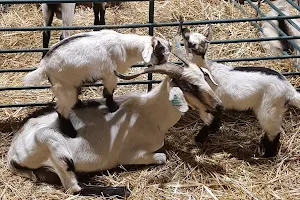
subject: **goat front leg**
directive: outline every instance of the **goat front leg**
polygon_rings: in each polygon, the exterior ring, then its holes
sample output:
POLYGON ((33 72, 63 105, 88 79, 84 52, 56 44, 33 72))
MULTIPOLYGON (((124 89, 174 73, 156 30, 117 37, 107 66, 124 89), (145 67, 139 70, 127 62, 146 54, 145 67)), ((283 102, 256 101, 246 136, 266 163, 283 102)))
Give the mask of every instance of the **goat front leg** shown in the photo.
POLYGON ((200 143, 204 143, 207 139, 207 138, 210 133, 214 133, 218 131, 220 127, 222 118, 222 115, 218 115, 214 116, 204 111, 199 111, 200 117, 204 123, 204 125, 195 138, 195 142, 200 143))
POLYGON ((69 118, 70 113, 72 109, 78 100, 77 91, 76 87, 70 86, 64 86, 59 83, 56 83, 52 80, 50 81, 54 84, 52 86, 52 90, 57 99, 57 110, 59 117, 59 123, 61 131, 66 135, 72 138, 74 138, 77 136, 77 132, 73 126, 69 118))
POLYGON ((118 110, 119 106, 114 100, 113 97, 113 93, 115 89, 117 86, 117 77, 115 76, 111 76, 106 78, 103 80, 104 87, 103 92, 103 97, 106 98, 106 104, 108 108, 109 112, 116 112, 114 111, 118 110))

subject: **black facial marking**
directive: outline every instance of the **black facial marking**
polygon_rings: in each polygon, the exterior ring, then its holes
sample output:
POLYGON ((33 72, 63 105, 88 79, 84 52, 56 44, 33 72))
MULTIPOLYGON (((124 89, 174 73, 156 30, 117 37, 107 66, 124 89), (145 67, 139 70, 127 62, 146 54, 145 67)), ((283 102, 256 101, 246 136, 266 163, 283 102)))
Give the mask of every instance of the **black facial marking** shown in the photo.
POLYGON ((130 196, 130 192, 127 187, 123 186, 114 187, 110 186, 95 186, 85 185, 81 183, 79 183, 81 190, 78 192, 76 193, 85 196, 99 196, 110 197, 115 196, 116 198, 123 199, 130 196))
MULTIPOLYGON (((294 47, 286 40, 279 40, 283 48, 283 51, 285 51, 289 53, 290 54, 293 50, 294 52, 294 47)), ((279 29, 280 29, 287 35, 291 35, 288 30, 289 30, 286 24, 286 21, 284 20, 278 20, 278 25, 279 29)))
POLYGON ((264 157, 273 157, 277 155, 280 147, 280 134, 279 132, 273 141, 270 141, 266 134, 264 136, 261 140, 261 143, 265 149, 265 152, 264 157))
POLYGON ((74 163, 72 159, 67 157, 63 157, 61 158, 67 165, 67 171, 70 171, 75 172, 75 167, 74 163))
POLYGON ((164 54, 165 50, 164 46, 162 45, 160 41, 158 41, 153 53, 156 58, 158 62, 158 64, 162 64, 166 62, 164 54))
POLYGON ((44 57, 48 57, 51 56, 52 53, 57 49, 63 45, 65 45, 70 42, 80 38, 87 37, 91 36, 88 34, 80 34, 82 35, 77 35, 66 38, 55 45, 51 48, 49 50, 44 57))
POLYGON ((284 76, 282 75, 278 72, 274 70, 268 68, 260 67, 233 67, 235 68, 231 70, 233 71, 237 71, 248 72, 258 72, 268 75, 277 76, 279 79, 284 80, 285 80, 284 76))
POLYGON ((62 133, 72 138, 75 138, 77 136, 77 132, 73 126, 70 120, 71 119, 67 119, 63 117, 59 112, 58 114, 59 122, 59 126, 62 133))

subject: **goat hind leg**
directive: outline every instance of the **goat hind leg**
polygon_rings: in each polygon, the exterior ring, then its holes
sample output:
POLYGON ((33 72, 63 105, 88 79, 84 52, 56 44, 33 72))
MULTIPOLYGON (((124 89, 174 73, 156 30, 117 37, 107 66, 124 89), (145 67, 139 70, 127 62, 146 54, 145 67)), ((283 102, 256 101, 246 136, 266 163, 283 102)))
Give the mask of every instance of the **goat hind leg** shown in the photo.
POLYGON ((104 98, 106 98, 106 104, 108 108, 109 112, 114 112, 119 109, 119 105, 114 101, 113 96, 114 91, 117 85, 117 77, 115 76, 110 76, 103 80, 104 85, 103 94, 104 98))
MULTIPOLYGON (((281 128, 282 118, 282 113, 274 111, 275 112, 270 113, 267 111, 271 112, 271 111, 267 109, 258 113, 257 117, 261 126, 265 132, 265 135, 262 137, 261 142, 265 150, 264 157, 273 157, 277 155, 280 147, 280 135, 283 131, 282 126, 281 128)), ((277 110, 277 107, 273 109, 277 110)))
POLYGON ((70 113, 72 109, 76 103, 78 99, 77 95, 77 91, 76 87, 68 86, 70 87, 65 87, 58 83, 52 86, 52 90, 57 99, 57 110, 59 117, 60 128, 63 133, 72 138, 74 138, 77 136, 77 132, 73 126, 69 118, 70 113))
MULTIPOLYGON (((61 5, 61 9, 63 24, 63 26, 71 26, 74 19, 75 13, 75 7, 76 3, 62 3, 61 5)), ((70 36, 70 31, 68 30, 64 30, 61 35, 60 38, 60 40, 62 40, 70 36)))

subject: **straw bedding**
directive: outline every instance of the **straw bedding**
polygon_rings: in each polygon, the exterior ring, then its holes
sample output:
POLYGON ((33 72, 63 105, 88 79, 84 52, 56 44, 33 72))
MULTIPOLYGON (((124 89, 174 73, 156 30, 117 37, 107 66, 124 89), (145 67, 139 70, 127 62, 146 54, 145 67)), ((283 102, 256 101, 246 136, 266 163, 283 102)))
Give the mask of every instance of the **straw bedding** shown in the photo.
MULTIPOLYGON (((193 139, 202 125, 197 113, 191 111, 174 127, 168 132, 163 150, 167 155, 168 161, 164 166, 123 167, 107 172, 102 176, 92 176, 89 183, 108 185, 127 185, 132 191, 131 199, 300 199, 299 155, 300 111, 291 107, 286 113, 283 123, 283 127, 286 133, 282 137, 282 147, 278 157, 272 160, 260 158, 261 154, 258 142, 262 132, 255 117, 249 112, 242 113, 232 112, 226 112, 220 133, 210 136, 208 142, 201 146, 194 145, 193 139)), ((34 183, 29 180, 13 175, 7 170, 5 157, 13 135, 13 131, 17 130, 21 120, 35 109, 29 108, 0 109, 1 120, 0 125, 0 199, 80 199, 81 197, 65 194, 60 186, 53 186, 41 183, 34 183)), ((155 1, 155 22, 162 22, 177 21, 176 15, 181 14, 187 20, 239 18, 244 17, 242 13, 228 2, 222 1, 174 0, 170 1, 155 1)), ((42 26, 42 18, 40 9, 35 5, 12 5, 8 12, 0 15, 0 27, 42 26)), ((238 43, 230 44, 211 45, 207 57, 211 59, 271 56, 271 52, 265 52, 260 43, 238 43)), ((148 14, 148 2, 143 2, 124 3, 119 7, 112 7, 107 10, 107 24, 147 23, 148 14)), ((41 32, 0 32, 0 49, 36 48, 41 46, 41 32)), ((218 24, 213 26, 214 40, 221 40, 241 38, 253 38, 258 37, 257 29, 247 23, 236 23, 232 24, 218 24)), ((33 90, 29 91, 11 91, 1 92, 0 104, 35 102, 50 102, 53 97, 50 90, 33 90)), ((20 54, 0 54, 0 65, 1 69, 16 68, 27 68, 36 67, 41 57, 41 53, 22 53, 20 54)), ((266 66, 284 72, 295 71, 291 60, 273 60, 269 61, 261 61, 230 63, 234 65, 266 66)), ((0 87, 22 86, 22 78, 25 73, 0 73, 0 87)), ((94 22, 91 8, 76 8, 76 16, 74 25, 90 25, 94 22)), ((146 91, 146 85, 136 85, 132 86, 119 86, 115 95, 121 95, 133 91, 146 91)), ((176 32, 176 27, 155 28, 155 34, 171 40, 176 32)), ((101 89, 91 87, 84 90, 81 98, 101 98, 101 89)), ((128 29, 119 31, 127 33, 147 34, 147 29, 128 29)), ((300 87, 300 76, 288 78, 294 86, 300 87)), ((59 31, 53 31, 51 41, 52 45, 59 40, 59 31)), ((256 13, 247 5, 242 6, 254 17, 256 13)), ((192 30, 201 31, 201 26, 194 26, 192 30)), ((269 8, 264 4, 262 10, 266 13, 269 8)), ((61 21, 55 20, 53 25, 60 25, 61 21)), ((154 75, 154 79, 160 79, 164 76, 154 75)), ((144 75, 138 79, 146 79, 144 75)))

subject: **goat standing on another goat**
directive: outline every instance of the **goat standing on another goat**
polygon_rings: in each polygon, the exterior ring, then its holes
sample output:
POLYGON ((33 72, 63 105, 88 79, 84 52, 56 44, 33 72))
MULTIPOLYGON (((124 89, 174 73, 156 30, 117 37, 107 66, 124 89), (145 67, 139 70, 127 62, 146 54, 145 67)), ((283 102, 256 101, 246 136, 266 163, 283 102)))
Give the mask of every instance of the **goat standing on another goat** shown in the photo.
POLYGON ((167 62, 170 52, 170 46, 169 42, 159 37, 147 36, 142 36, 134 34, 123 34, 110 30, 103 30, 98 32, 87 32, 74 35, 60 42, 53 46, 41 61, 38 69, 26 75, 24 79, 26 83, 38 84, 48 78, 51 83, 53 92, 57 99, 57 109, 60 115, 62 132, 72 137, 76 137, 76 132, 68 118, 71 110, 78 100, 78 93, 77 88, 81 86, 84 81, 93 82, 97 80, 102 80, 104 85, 103 95, 106 99, 107 106, 110 112, 114 112, 118 109, 118 105, 113 101, 113 93, 117 85, 117 78, 112 71, 116 70, 124 73, 130 67, 140 61, 144 61, 147 63, 158 64, 162 64, 167 62))
POLYGON ((48 181, 54 178, 53 173, 58 175, 65 190, 71 193, 78 193, 82 195, 102 195, 109 196, 114 195, 125 196, 129 192, 123 187, 112 187, 88 186, 78 183, 75 172, 91 172, 110 169, 119 165, 138 164, 165 164, 167 155, 155 152, 163 146, 166 132, 179 121, 182 114, 188 111, 188 105, 200 110, 206 110, 217 116, 221 115, 223 110, 222 103, 209 86, 205 80, 202 70, 185 58, 183 53, 178 52, 174 54, 185 62, 184 66, 173 64, 165 64, 147 68, 142 72, 128 77, 115 72, 117 76, 123 79, 131 79, 145 73, 157 73, 169 75, 159 85, 146 94, 132 95, 128 97, 118 97, 120 109, 113 113, 109 113, 102 100, 93 103, 93 107, 83 106, 74 110, 71 115, 71 120, 78 132, 78 138, 70 138, 63 135, 59 129, 59 116, 53 110, 36 118, 29 119, 15 136, 8 152, 7 161, 9 169, 16 174, 37 181, 48 181))
MULTIPOLYGON (((209 26, 204 34, 191 32, 186 28, 182 29, 182 22, 179 29, 184 39, 184 44, 188 53, 191 53, 193 57, 192 61, 200 67, 207 68, 218 85, 217 86, 208 80, 209 83, 218 97, 222 100, 225 109, 244 110, 252 109, 256 115, 262 128, 265 132, 262 142, 265 149, 264 157, 271 157, 277 155, 280 145, 280 133, 283 131, 281 126, 284 113, 287 109, 287 105, 291 105, 300 108, 300 95, 291 84, 287 81, 283 75, 271 69, 260 67, 233 67, 205 60, 205 54, 208 47, 208 41, 210 41, 212 36, 211 26, 209 26)), ((219 119, 215 119, 207 123, 206 124, 195 138, 196 142, 204 142, 210 132, 214 132, 218 130, 220 124, 218 123, 219 119)), ((200 116, 208 114, 206 113, 200 112, 200 116)))

